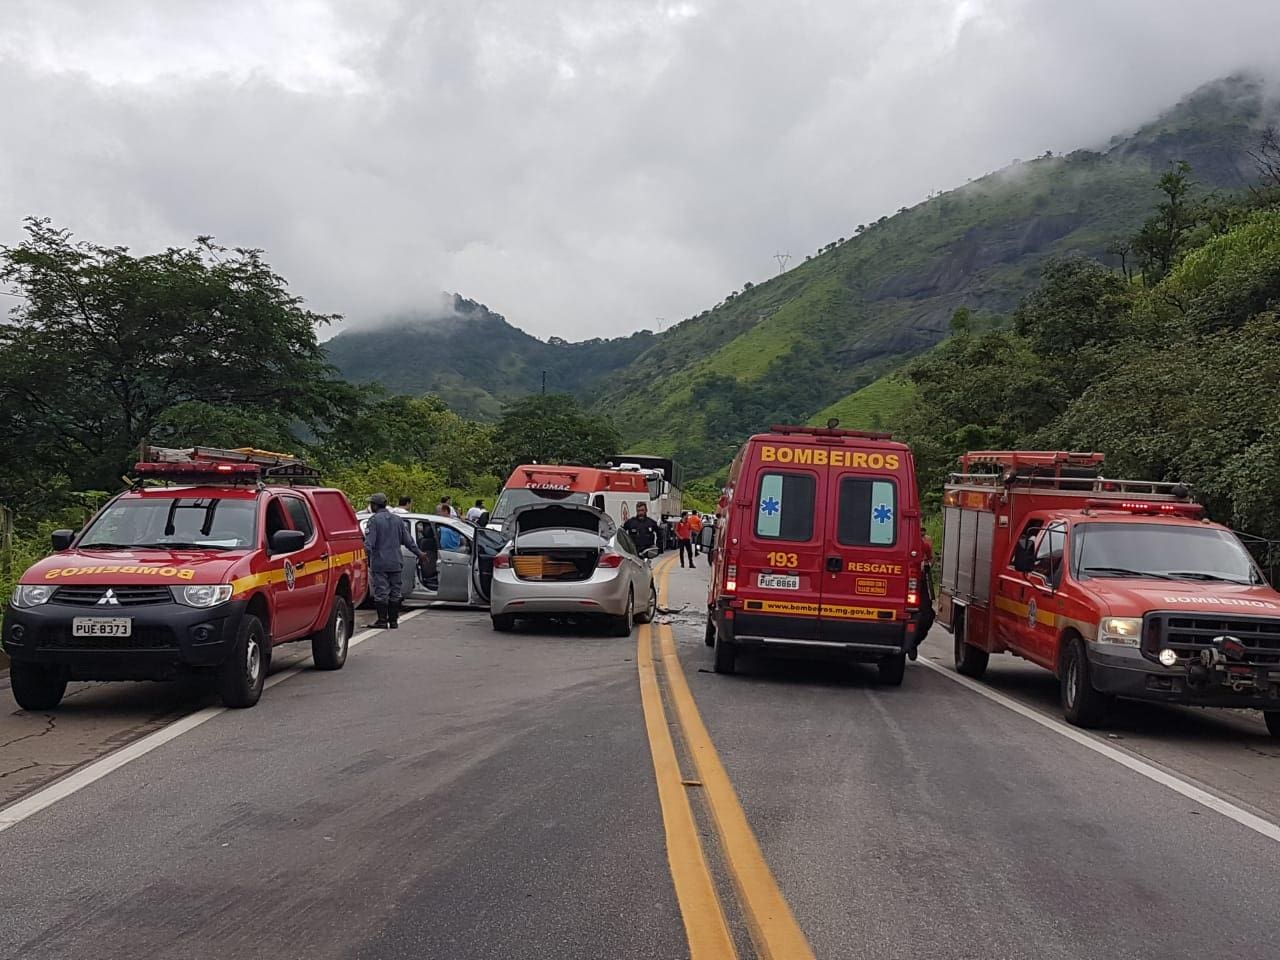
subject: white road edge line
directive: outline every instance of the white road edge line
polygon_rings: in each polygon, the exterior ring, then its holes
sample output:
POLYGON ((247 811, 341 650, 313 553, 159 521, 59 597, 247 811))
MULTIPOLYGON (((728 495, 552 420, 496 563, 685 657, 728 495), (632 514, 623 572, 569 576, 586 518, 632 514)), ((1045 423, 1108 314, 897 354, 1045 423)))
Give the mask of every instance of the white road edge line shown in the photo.
MULTIPOLYGON (((78 769, 65 777, 0 810, 0 833, 5 830, 81 790, 124 766, 229 710, 225 707, 207 707, 181 718, 146 736, 78 769)), ((298 664, 267 678, 263 689, 275 686, 299 674, 312 661, 308 658, 298 664)), ((353 636, 349 641, 349 649, 384 631, 369 629, 353 636)), ((414 610, 403 615, 399 621, 404 622, 421 614, 423 610, 414 610)))
POLYGON ((919 664, 945 676, 964 687, 1144 777, 1216 812, 1241 825, 1271 840, 1280 842, 1280 826, 1254 814, 1218 796, 1127 753, 1110 746, 1086 733, 1045 715, 1034 709, 927 659, 921 657, 919 664))

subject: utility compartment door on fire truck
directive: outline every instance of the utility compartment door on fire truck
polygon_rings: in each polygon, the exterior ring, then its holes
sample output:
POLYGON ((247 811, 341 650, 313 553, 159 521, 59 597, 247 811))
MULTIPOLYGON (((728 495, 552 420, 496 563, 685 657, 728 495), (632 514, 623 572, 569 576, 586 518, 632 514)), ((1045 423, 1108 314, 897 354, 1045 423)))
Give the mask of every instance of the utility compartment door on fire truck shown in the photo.
POLYGON ((895 620, 897 610, 904 608, 908 574, 901 534, 901 492, 896 476, 883 471, 832 468, 829 474, 826 508, 823 512, 826 519, 820 639, 857 642, 861 627, 869 622, 895 620))
POLYGON ((753 496, 745 505, 752 513, 745 524, 737 564, 737 594, 743 601, 736 630, 743 635, 779 636, 790 639, 817 640, 823 571, 824 534, 817 520, 818 509, 826 492, 825 475, 814 469, 761 462, 753 477, 743 479, 752 485, 753 496))

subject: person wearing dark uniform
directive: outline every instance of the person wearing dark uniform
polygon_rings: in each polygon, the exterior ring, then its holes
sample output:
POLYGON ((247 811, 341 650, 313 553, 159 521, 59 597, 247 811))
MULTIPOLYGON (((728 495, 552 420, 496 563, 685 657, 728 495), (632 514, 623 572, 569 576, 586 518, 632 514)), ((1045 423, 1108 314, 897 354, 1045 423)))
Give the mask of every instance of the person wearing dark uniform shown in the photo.
POLYGON ((387 508, 387 496, 382 493, 375 493, 370 498, 369 503, 372 513, 366 527, 365 546, 369 561, 373 595, 378 619, 371 627, 398 629, 398 617, 402 595, 402 579, 403 567, 401 546, 406 547, 422 560, 423 554, 411 536, 407 524, 400 515, 387 508))
POLYGON ((661 534, 659 524, 647 515, 647 503, 639 502, 636 506, 635 515, 623 524, 623 528, 631 538, 637 549, 641 553, 650 548, 659 546, 661 534))
POLYGON ((925 534, 922 538, 922 564, 920 588, 920 607, 917 619, 917 628, 914 641, 907 653, 909 659, 913 661, 917 659, 919 646, 927 637, 936 617, 932 587, 931 574, 934 557, 934 549, 932 539, 925 534))

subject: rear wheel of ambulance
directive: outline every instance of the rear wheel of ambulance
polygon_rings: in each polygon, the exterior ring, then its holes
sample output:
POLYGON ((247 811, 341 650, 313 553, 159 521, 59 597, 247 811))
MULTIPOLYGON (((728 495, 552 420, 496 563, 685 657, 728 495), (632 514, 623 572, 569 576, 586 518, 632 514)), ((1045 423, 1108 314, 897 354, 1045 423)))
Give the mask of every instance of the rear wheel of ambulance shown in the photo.
POLYGON ((726 638, 723 633, 717 632, 714 642, 714 672, 721 674, 734 674, 736 670, 736 653, 735 644, 726 638))
POLYGON ((1096 727, 1105 722, 1114 698, 1098 691, 1093 687, 1089 663, 1083 639, 1077 636, 1071 638, 1063 651, 1060 672, 1061 697, 1064 716, 1071 724, 1086 728, 1096 727))
POLYGON ((334 596, 333 608, 328 623, 325 628, 313 635, 311 639, 313 660, 317 668, 323 670, 336 670, 342 668, 348 655, 350 638, 352 634, 353 614, 350 604, 341 594, 334 596))
POLYGON ((900 686, 904 679, 906 663, 906 654, 899 654, 880 660, 877 665, 877 681, 880 686, 900 686))
POLYGON ((266 631, 258 617, 246 614, 241 621, 234 646, 223 663, 218 669, 217 686, 220 697, 225 706, 232 708, 246 708, 254 706, 260 698, 265 680, 269 658, 267 651, 268 640, 266 631))
POLYGON ((67 682, 65 674, 56 666, 13 660, 10 667, 10 684, 15 701, 25 710, 36 711, 52 710, 58 706, 65 693, 67 682))

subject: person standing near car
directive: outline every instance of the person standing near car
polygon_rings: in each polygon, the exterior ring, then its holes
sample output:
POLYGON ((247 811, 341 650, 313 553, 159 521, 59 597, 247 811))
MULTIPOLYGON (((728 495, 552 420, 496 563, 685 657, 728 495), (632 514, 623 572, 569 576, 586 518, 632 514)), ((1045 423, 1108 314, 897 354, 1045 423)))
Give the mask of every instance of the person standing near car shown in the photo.
POLYGON ((695 555, 701 555, 701 535, 703 527, 703 522, 700 514, 695 511, 689 517, 690 531, 695 555))
POLYGON ((647 504, 642 501, 636 504, 635 514, 623 524, 623 528, 631 538, 637 549, 642 554, 649 548, 658 547, 661 535, 659 525, 647 515, 647 504))
POLYGON ((688 556, 688 566, 692 568, 694 564, 692 543, 691 538, 692 533, 688 511, 683 511, 675 526, 675 531, 681 568, 685 567, 685 557, 688 556))
POLYGON ((389 509, 386 494, 376 493, 370 497, 369 504, 372 514, 366 526, 365 545, 369 561, 374 600, 378 619, 371 627, 378 629, 387 628, 396 629, 402 596, 403 561, 400 547, 405 546, 422 561, 426 557, 411 537, 407 524, 400 515, 389 509))
POLYGON ((479 524, 480 519, 486 512, 483 499, 477 499, 472 507, 467 510, 466 519, 473 524, 479 524))
POLYGON ((399 502, 397 507, 393 508, 393 512, 403 515, 412 511, 412 497, 407 495, 399 497, 399 502))

